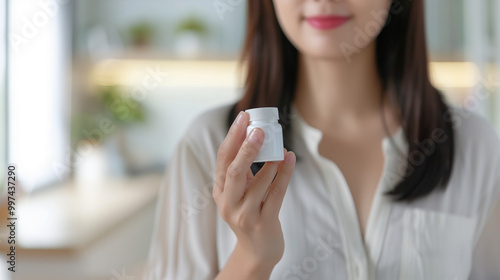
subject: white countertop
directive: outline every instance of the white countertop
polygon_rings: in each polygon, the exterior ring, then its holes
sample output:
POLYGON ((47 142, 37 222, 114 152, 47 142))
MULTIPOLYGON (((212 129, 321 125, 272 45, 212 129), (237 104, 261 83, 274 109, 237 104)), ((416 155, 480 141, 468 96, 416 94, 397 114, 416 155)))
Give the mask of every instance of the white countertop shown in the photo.
MULTIPOLYGON (((151 174, 136 177, 118 178, 111 178, 96 182, 91 185, 80 185, 75 182, 68 182, 52 188, 25 197, 19 198, 16 209, 17 223, 16 247, 29 250, 77 250, 97 239, 120 224, 151 203, 155 203, 162 178, 162 174, 151 174)), ((2 232, 2 236, 6 236, 7 232, 2 232)))

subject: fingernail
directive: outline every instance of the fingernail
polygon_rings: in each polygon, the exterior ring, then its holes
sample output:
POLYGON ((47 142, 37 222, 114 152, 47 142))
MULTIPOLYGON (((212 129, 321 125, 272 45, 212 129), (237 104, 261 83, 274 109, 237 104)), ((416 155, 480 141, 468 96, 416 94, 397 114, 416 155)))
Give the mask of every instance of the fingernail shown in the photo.
POLYGON ((236 123, 239 125, 242 123, 243 119, 243 113, 245 112, 241 111, 240 111, 236 119, 236 123))
POLYGON ((295 154, 292 152, 288 152, 285 157, 285 162, 288 163, 293 163, 295 159, 295 154))
POLYGON ((257 128, 253 128, 255 129, 252 129, 249 135, 249 141, 253 143, 257 143, 260 139, 260 136, 258 132, 257 133, 257 128))

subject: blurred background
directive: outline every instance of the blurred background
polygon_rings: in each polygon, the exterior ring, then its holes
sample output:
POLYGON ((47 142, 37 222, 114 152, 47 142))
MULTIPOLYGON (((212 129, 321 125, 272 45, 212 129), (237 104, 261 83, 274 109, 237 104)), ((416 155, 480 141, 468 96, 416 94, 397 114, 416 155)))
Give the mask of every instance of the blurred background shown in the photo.
MULTIPOLYGON (((202 111, 238 100, 241 95, 243 70, 238 68, 237 61, 245 33, 246 0, 0 0, 0 171, 2 190, 0 209, 0 279, 114 279, 140 279, 141 270, 147 257, 154 219, 154 212, 160 181, 177 142, 192 119, 202 111), (8 235, 7 221, 8 213, 6 179, 7 165, 16 166, 16 263, 16 273, 7 272, 8 235)), ((449 101, 483 115, 500 131, 500 0, 426 0, 427 33, 431 62, 429 66, 434 84, 444 92, 449 101)))

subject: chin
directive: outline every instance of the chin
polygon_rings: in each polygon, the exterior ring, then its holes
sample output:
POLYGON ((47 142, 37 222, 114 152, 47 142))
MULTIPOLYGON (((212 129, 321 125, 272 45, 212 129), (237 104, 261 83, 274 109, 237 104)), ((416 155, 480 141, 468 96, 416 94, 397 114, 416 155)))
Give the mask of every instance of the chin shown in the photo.
MULTIPOLYGON (((307 53, 303 53, 301 54, 306 55, 311 58, 324 60, 325 61, 330 61, 345 62, 349 62, 350 60, 348 61, 346 56, 345 56, 341 53, 336 53, 328 52, 330 53, 324 52, 319 52, 315 53, 310 53, 312 54, 307 53)), ((349 58, 352 59, 352 58, 353 57, 349 58)))
POLYGON ((308 44, 301 44, 298 48, 299 52, 303 55, 311 57, 332 60, 342 60, 346 61, 346 57, 340 46, 341 46, 342 42, 346 42, 347 41, 342 41, 334 39, 335 40, 323 40, 318 42, 311 38, 310 40, 307 40, 308 44))

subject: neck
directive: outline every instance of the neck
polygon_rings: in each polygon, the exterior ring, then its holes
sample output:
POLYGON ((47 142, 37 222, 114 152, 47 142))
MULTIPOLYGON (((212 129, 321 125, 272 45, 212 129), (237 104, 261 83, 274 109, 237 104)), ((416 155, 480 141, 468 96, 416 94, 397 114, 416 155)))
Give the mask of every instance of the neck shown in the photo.
POLYGON ((341 126, 352 124, 353 121, 358 121, 374 114, 379 114, 381 110, 380 105, 380 98, 382 93, 381 84, 377 69, 375 51, 375 43, 372 43, 348 62, 345 58, 332 60, 317 58, 299 54, 299 67, 297 87, 294 102, 297 108, 307 121, 318 126, 337 124, 341 126))

